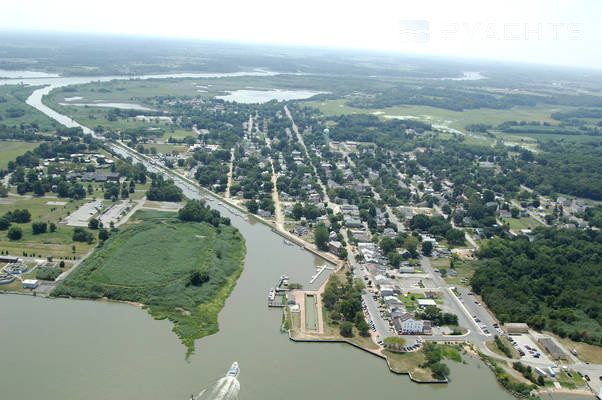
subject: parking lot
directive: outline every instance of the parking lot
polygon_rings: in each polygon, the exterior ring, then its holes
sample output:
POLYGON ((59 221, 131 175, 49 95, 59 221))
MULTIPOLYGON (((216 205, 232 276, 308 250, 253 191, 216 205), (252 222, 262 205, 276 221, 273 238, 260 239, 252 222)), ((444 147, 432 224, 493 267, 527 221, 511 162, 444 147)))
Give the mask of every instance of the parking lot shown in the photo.
POLYGON ((521 357, 521 361, 530 362, 534 362, 545 363, 549 365, 555 365, 555 363, 546 356, 540 348, 535 342, 530 335, 526 334, 519 335, 510 335, 508 338, 514 340, 516 344, 515 348, 523 351, 525 355, 521 357), (534 356, 539 352, 539 357, 534 356))
POLYGON ((115 223, 121 218, 122 214, 125 214, 127 209, 134 204, 129 200, 124 200, 119 203, 113 204, 99 216, 99 220, 105 227, 109 227, 111 222, 115 223))
POLYGON ((84 204, 75 211, 65 218, 64 221, 69 226, 75 226, 86 227, 90 218, 91 218, 101 209, 103 204, 102 200, 96 200, 84 204))

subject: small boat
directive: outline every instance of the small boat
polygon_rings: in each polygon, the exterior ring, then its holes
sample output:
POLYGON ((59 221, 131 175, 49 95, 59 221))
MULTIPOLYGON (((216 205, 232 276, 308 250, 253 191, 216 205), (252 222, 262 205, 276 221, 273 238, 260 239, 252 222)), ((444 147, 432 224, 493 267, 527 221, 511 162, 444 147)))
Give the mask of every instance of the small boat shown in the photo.
POLYGON ((237 378, 239 374, 240 370, 239 366, 237 362, 233 362, 226 376, 228 377, 232 377, 237 378))
POLYGON ((271 288, 268 295, 268 300, 270 301, 274 301, 275 297, 275 290, 272 288, 271 288))
POLYGON ((293 246, 294 244, 290 241, 286 239, 284 239, 284 244, 289 246, 293 246))

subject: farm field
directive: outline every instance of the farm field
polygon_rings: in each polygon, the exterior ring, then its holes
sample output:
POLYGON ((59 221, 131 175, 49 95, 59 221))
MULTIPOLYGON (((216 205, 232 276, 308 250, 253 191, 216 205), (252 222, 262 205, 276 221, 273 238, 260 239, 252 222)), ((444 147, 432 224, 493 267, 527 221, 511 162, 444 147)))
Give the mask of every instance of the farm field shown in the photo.
POLYGON ((167 318, 174 323, 174 331, 187 347, 190 354, 194 348, 194 340, 218 331, 217 316, 242 270, 242 260, 245 254, 244 240, 235 228, 221 225, 219 229, 205 223, 187 223, 175 218, 173 213, 152 211, 138 211, 132 218, 128 227, 121 232, 110 237, 102 248, 97 249, 90 257, 53 292, 53 296, 71 296, 89 298, 107 297, 111 299, 140 303, 148 307, 150 313, 157 319, 167 318), (206 270, 210 279, 200 285, 191 283, 191 272, 206 270))

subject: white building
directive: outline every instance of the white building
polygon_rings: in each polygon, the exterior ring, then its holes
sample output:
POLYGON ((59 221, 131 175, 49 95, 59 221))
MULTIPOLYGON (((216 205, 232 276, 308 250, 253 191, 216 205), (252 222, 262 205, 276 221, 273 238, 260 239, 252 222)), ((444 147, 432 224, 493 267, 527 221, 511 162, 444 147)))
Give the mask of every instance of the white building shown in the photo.
POLYGON ((419 308, 423 308, 429 306, 436 306, 436 302, 434 300, 430 299, 419 299, 417 300, 419 308))
POLYGON ((27 279, 23 281, 23 288, 28 289, 34 289, 39 286, 39 281, 34 279, 27 279))

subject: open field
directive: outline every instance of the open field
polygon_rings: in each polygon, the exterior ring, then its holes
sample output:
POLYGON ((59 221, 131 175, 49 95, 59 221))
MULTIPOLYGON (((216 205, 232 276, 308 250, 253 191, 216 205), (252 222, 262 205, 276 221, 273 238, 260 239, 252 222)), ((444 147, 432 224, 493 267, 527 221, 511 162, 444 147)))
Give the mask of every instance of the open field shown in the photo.
POLYGON ((167 154, 171 154, 173 151, 182 152, 186 151, 188 147, 184 145, 180 145, 164 143, 165 144, 145 144, 143 145, 145 149, 149 149, 149 150, 154 147, 157 151, 158 153, 167 154))
POLYGON ((58 125, 56 122, 41 112, 25 103, 25 101, 33 91, 40 88, 39 86, 31 86, 9 85, 4 86, 0 85, 0 123, 9 126, 19 126, 22 124, 37 124, 40 130, 45 131, 51 130, 58 125))
POLYGON ((602 364, 602 347, 588 344, 581 342, 576 342, 568 338, 562 338, 556 335, 551 332, 545 332, 545 333, 555 338, 559 342, 569 351, 572 349, 576 350, 578 354, 578 357, 581 361, 593 363, 602 364))
POLYGON ((16 157, 21 155, 25 153, 26 151, 31 150, 38 146, 38 143, 34 142, 14 141, 0 141, 0 169, 6 169, 9 161, 14 161, 16 157))
POLYGON ((522 217, 520 218, 502 218, 503 222, 509 224, 510 229, 514 230, 529 229, 533 229, 542 225, 538 221, 531 217, 522 217))
POLYGON ((80 257, 87 253, 95 244, 90 244, 72 241, 73 229, 59 222, 88 200, 74 200, 51 197, 10 196, 0 201, 0 216, 16 209, 27 209, 32 214, 30 223, 15 223, 11 225, 21 227, 23 234, 22 240, 12 241, 7 238, 7 231, 0 231, 0 249, 9 251, 12 255, 20 256, 25 253, 43 257, 52 255, 56 258, 63 258, 80 257), (31 222, 48 222, 56 224, 57 228, 56 232, 49 232, 33 236, 32 232, 31 222), (76 245, 74 253, 71 245, 76 245), (58 205, 52 204, 60 202, 65 204, 58 205))
POLYGON ((223 226, 217 229, 207 223, 185 223, 173 217, 173 213, 149 211, 138 211, 126 229, 108 239, 103 247, 98 249, 52 293, 56 296, 69 296, 93 298, 107 297, 111 299, 134 302, 144 304, 155 318, 162 319, 167 318, 174 323, 174 331, 187 347, 189 354, 194 348, 194 339, 218 332, 217 316, 242 270, 242 262, 245 252, 244 241, 235 228, 223 226), (209 278, 208 282, 192 284, 190 279, 191 271, 207 270, 209 278))

